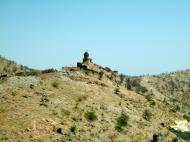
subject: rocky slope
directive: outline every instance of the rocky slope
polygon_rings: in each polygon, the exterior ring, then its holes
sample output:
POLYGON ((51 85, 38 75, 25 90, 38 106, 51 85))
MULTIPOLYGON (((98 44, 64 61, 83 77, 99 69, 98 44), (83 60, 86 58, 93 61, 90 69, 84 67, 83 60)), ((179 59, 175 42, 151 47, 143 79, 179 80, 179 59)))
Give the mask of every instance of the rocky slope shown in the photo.
POLYGON ((83 69, 78 71, 71 70, 66 72, 65 70, 26 75, 17 75, 13 74, 0 80, 0 141, 21 142, 28 142, 32 141, 39 142, 68 142, 66 141, 78 142, 145 142, 153 140, 153 136, 164 142, 179 141, 182 140, 169 130, 169 126, 175 124, 175 120, 183 119, 183 116, 189 106, 188 100, 190 95, 188 89, 189 71, 183 72, 186 74, 176 73, 172 75, 149 76, 141 77, 125 77, 122 75, 113 77, 108 71, 101 69, 104 74, 98 75, 88 70, 83 69), (183 90, 176 88, 172 91, 168 81, 162 80, 169 78, 182 88, 181 83, 184 84, 183 90), (176 100, 181 105, 179 109, 170 104, 171 98, 176 100), (182 91, 186 96, 181 96, 182 91), (163 89, 162 86, 168 87, 163 89))
POLYGON ((165 99, 165 101, 166 101, 172 105, 174 105, 184 113, 189 110, 190 106, 190 70, 185 70, 187 71, 181 71, 172 73, 157 75, 159 76, 148 76, 142 77, 142 84, 148 88, 154 90, 155 93, 153 94, 156 94, 161 97, 165 99))
POLYGON ((1 56, 0 57, 0 75, 6 75, 4 74, 8 75, 12 75, 19 72, 25 71, 29 71, 31 70, 27 67, 22 65, 18 65, 13 61, 7 59, 1 56))

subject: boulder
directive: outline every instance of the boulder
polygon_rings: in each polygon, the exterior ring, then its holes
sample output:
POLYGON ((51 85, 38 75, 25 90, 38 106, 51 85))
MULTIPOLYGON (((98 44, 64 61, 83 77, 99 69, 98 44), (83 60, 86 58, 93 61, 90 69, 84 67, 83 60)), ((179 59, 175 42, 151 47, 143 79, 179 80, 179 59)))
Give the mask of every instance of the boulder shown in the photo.
POLYGON ((172 126, 170 126, 172 132, 176 134, 176 135, 180 137, 184 140, 188 142, 190 142, 190 122, 189 122, 186 120, 181 120, 179 121, 175 121, 176 125, 172 126))

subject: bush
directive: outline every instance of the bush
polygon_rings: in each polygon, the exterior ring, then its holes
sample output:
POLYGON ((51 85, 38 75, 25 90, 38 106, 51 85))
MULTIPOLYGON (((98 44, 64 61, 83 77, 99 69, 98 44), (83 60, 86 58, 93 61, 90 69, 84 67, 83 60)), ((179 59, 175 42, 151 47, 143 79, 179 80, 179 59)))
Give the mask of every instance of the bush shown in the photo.
POLYGON ((47 103, 49 102, 49 98, 47 96, 43 95, 41 98, 41 99, 40 103, 41 101, 40 105, 43 106, 48 107, 47 103))
POLYGON ((146 109, 143 114, 143 118, 148 121, 150 121, 151 117, 152 117, 152 113, 148 110, 146 109))
POLYGON ((71 132, 75 134, 76 130, 76 126, 71 126, 70 129, 71 132))
POLYGON ((157 103, 153 100, 150 101, 150 106, 155 106, 156 104, 157 103))
POLYGON ((152 93, 145 96, 145 97, 150 104, 150 106, 155 106, 156 104, 156 103, 153 99, 153 93, 151 92, 152 93))
POLYGON ((40 73, 40 71, 36 70, 32 70, 29 74, 29 75, 34 76, 41 74, 40 73))
POLYGON ((112 82, 114 78, 112 74, 109 78, 112 82))
POLYGON ((103 70, 102 72, 101 70, 99 73, 99 80, 101 80, 103 78, 104 74, 103 70))
POLYGON ((180 111, 181 109, 180 105, 178 104, 173 104, 171 110, 174 112, 180 111))
POLYGON ((115 94, 119 95, 120 93, 120 88, 115 88, 114 91, 115 94))
POLYGON ((128 90, 130 90, 134 91, 139 94, 143 94, 147 92, 148 92, 147 88, 141 85, 140 81, 141 82, 142 81, 138 78, 134 77, 127 77, 125 81, 127 83, 125 85, 128 90))
POLYGON ((153 99, 153 94, 152 93, 145 96, 145 97, 147 101, 152 101, 153 99))
POLYGON ((78 102, 82 102, 82 101, 87 99, 87 96, 80 96, 77 101, 78 102))
POLYGON ((56 81, 55 80, 52 84, 53 87, 55 88, 59 88, 59 83, 56 81))
POLYGON ((172 142, 178 142, 178 139, 176 138, 174 138, 173 137, 172 142))
POLYGON ((123 114, 121 116, 117 118, 117 123, 116 128, 119 132, 120 131, 123 129, 121 128, 125 126, 129 123, 128 122, 129 117, 127 115, 123 114))
POLYGON ((190 122, 190 113, 186 114, 182 117, 185 119, 189 122, 190 122))
POLYGON ((84 115, 87 120, 91 122, 96 120, 97 118, 96 113, 93 111, 89 111, 84 114, 84 115))

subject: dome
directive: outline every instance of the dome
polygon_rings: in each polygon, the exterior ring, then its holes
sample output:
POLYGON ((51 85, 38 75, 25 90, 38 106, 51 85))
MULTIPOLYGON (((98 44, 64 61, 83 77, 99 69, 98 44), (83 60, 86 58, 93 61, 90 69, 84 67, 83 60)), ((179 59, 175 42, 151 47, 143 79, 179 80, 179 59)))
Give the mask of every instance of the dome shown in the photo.
POLYGON ((85 58, 88 58, 89 57, 89 53, 87 52, 85 52, 84 55, 85 58))

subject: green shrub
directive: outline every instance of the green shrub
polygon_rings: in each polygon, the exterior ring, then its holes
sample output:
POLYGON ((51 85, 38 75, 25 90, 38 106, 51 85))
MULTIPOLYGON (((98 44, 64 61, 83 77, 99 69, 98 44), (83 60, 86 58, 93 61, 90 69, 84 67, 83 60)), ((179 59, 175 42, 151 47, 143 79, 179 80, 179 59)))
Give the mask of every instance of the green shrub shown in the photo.
POLYGON ((70 127, 70 131, 75 134, 76 130, 76 126, 75 125, 70 127))
POLYGON ((153 95, 151 94, 149 94, 144 97, 148 100, 146 101, 152 101, 153 99, 153 95))
POLYGON ((156 104, 156 103, 153 99, 153 93, 151 92, 152 93, 145 96, 145 97, 150 104, 150 106, 155 106, 156 104))
POLYGON ((178 139, 176 138, 174 138, 173 137, 172 142, 178 142, 178 139))
POLYGON ((152 117, 152 113, 150 112, 151 111, 146 109, 143 114, 143 118, 148 121, 150 121, 150 120, 152 117))
POLYGON ((59 88, 59 83, 56 81, 55 80, 52 84, 53 87, 55 88, 59 88))
POLYGON ((125 82, 126 84, 125 85, 128 90, 132 90, 139 94, 143 94, 147 92, 148 92, 147 88, 141 85, 140 81, 141 82, 142 81, 138 78, 134 77, 126 77, 125 82))
POLYGON ((120 131, 123 129, 121 128, 125 126, 129 123, 128 122, 129 117, 127 115, 123 114, 121 114, 121 116, 117 118, 117 123, 116 128, 119 132, 120 131))
POLYGON ((78 102, 80 102, 87 99, 87 96, 80 96, 77 101, 78 102))
POLYGON ((101 80, 103 78, 104 74, 103 70, 102 72, 101 70, 99 73, 99 80, 101 80))
POLYGON ((181 109, 180 105, 178 104, 172 104, 172 106, 171 110, 174 112, 180 111, 181 109))
POLYGON ((156 104, 157 103, 153 100, 150 101, 150 106, 155 106, 156 104))
POLYGON ((183 118, 187 120, 189 123, 190 121, 190 113, 183 115, 183 118))
POLYGON ((40 105, 43 106, 48 107, 47 103, 49 102, 49 98, 47 96, 43 95, 41 98, 41 99, 40 103, 41 101, 40 105))
POLYGON ((40 74, 40 71, 36 70, 32 70, 29 74, 30 75, 35 76, 40 74))
POLYGON ((17 94, 14 90, 11 94, 12 96, 16 96, 17 94))
POLYGON ((96 113, 93 111, 87 111, 87 113, 86 111, 84 115, 86 119, 91 122, 96 120, 97 118, 96 113))
POLYGON ((7 141, 8 139, 8 137, 4 136, 0 138, 2 139, 0 140, 5 141, 3 140, 7 141))
POLYGON ((112 74, 109 78, 112 82, 114 78, 112 74))

